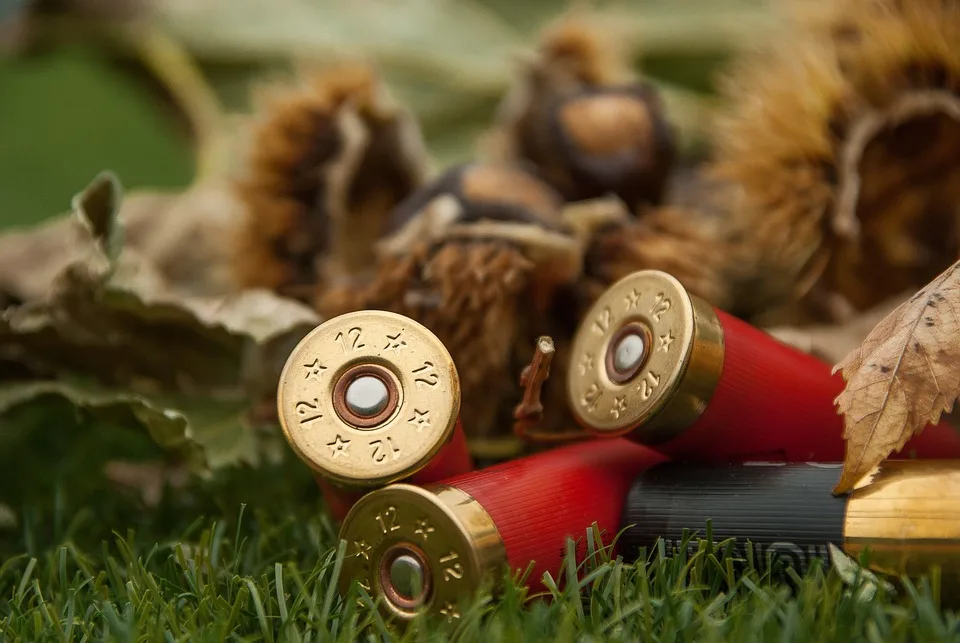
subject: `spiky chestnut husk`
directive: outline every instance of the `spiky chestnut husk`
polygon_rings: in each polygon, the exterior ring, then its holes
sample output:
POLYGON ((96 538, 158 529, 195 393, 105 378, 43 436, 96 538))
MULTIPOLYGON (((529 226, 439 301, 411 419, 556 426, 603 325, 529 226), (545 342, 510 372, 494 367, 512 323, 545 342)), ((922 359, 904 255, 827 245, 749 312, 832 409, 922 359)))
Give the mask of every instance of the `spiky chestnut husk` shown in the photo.
POLYGON ((608 225, 596 231, 586 251, 582 284, 587 300, 593 300, 614 282, 637 270, 652 269, 664 271, 674 276, 692 293, 725 310, 730 310, 734 304, 734 291, 743 281, 738 262, 731 260, 731 240, 726 237, 722 219, 687 207, 665 206, 649 210, 641 219, 608 225))
POLYGON ((436 244, 421 244, 406 255, 383 258, 371 280, 364 284, 353 283, 336 285, 321 292, 315 304, 324 317, 362 309, 389 310, 415 319, 433 331, 450 352, 459 373, 462 399, 461 414, 468 437, 486 436, 503 431, 496 423, 502 409, 517 393, 518 386, 512 373, 514 344, 518 341, 521 317, 525 314, 523 292, 528 288, 533 264, 518 248, 498 240, 490 241, 452 241, 436 244))
POLYGON ((558 89, 573 89, 585 86, 596 86, 613 85, 628 82, 634 78, 629 52, 625 42, 608 29, 603 27, 597 17, 581 10, 568 13, 543 28, 529 71, 532 79, 539 85, 546 85, 558 89))
MULTIPOLYGON (((555 292, 547 318, 556 349, 551 370, 554 374, 544 384, 541 393, 544 415, 536 430, 567 432, 577 425, 571 413, 564 374, 569 367, 570 345, 584 314, 602 293, 621 278, 638 270, 653 269, 666 271, 678 278, 688 290, 718 306, 730 309, 735 291, 747 281, 731 251, 731 240, 727 238, 722 219, 709 199, 698 199, 696 206, 670 206, 650 209, 639 219, 633 217, 622 202, 614 198, 568 205, 563 213, 584 244, 584 261, 582 273, 573 284, 565 284, 555 292)), ((525 359, 529 360, 533 347, 526 347, 525 359)))
POLYGON ((538 283, 537 293, 544 304, 551 297, 554 286, 569 282, 579 273, 581 266, 581 250, 562 214, 563 200, 550 186, 539 180, 524 163, 473 162, 453 167, 419 190, 394 209, 386 226, 384 238, 377 244, 380 255, 400 256, 421 243, 439 243, 454 240, 495 239, 518 246, 533 263, 533 277, 538 283))
POLYGON ((234 265, 236 280, 241 287, 265 287, 305 301, 312 299, 316 287, 332 275, 347 275, 366 269, 374 259, 373 247, 391 209, 422 184, 428 167, 420 130, 409 113, 393 102, 374 69, 361 63, 345 63, 318 71, 302 73, 300 86, 276 90, 268 95, 252 137, 246 177, 237 182, 237 193, 245 202, 249 213, 238 231, 234 265))
POLYGON ((658 92, 651 84, 637 80, 631 72, 628 58, 615 47, 616 39, 590 23, 577 17, 567 19, 543 33, 538 51, 524 67, 499 108, 496 121, 486 140, 487 150, 499 159, 522 159, 533 163, 541 177, 572 202, 615 194, 633 209, 663 201, 667 180, 677 158, 676 136, 667 120, 658 92))
POLYGON ((510 434, 512 409, 522 394, 517 379, 538 335, 553 330, 551 310, 557 294, 579 274, 582 250, 561 216, 562 198, 519 165, 473 162, 452 168, 420 189, 394 210, 384 238, 378 245, 378 261, 370 276, 333 284, 319 292, 315 306, 327 317, 368 307, 389 310, 412 317, 432 330, 449 350, 461 378, 463 427, 471 438, 510 434))
POLYGON ((764 288, 782 300, 787 310, 768 316, 777 322, 842 321, 901 292, 923 286, 960 255, 960 221, 956 215, 960 194, 960 61, 960 7, 941 0, 848 0, 818 6, 814 19, 797 21, 789 33, 775 36, 773 44, 739 62, 722 90, 730 107, 716 130, 717 155, 712 172, 738 186, 730 199, 731 224, 739 227, 755 258, 755 273, 768 276, 764 288))

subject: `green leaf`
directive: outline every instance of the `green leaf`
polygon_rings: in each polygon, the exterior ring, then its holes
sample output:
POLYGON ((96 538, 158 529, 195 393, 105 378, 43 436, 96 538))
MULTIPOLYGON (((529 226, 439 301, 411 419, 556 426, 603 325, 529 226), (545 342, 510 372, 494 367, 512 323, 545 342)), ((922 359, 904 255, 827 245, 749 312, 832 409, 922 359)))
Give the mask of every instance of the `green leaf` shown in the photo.
POLYGON ((294 344, 321 321, 312 309, 264 290, 250 290, 222 296, 186 296, 169 288, 161 273, 141 256, 121 249, 123 228, 117 217, 120 183, 111 173, 103 173, 75 198, 71 224, 74 256, 54 278, 45 296, 10 307, 0 313, 0 361, 20 365, 43 379, 53 379, 35 392, 18 384, 9 395, 14 401, 52 391, 83 406, 105 407, 127 404, 160 445, 179 449, 177 440, 192 440, 204 449, 206 464, 213 468, 256 459, 255 431, 244 418, 252 405, 275 391, 281 368, 294 344), (82 395, 61 383, 79 378, 97 381, 101 388, 85 389, 82 395))
POLYGON ((154 390, 240 392, 262 391, 278 375, 289 348, 320 321, 313 309, 263 290, 251 290, 222 296, 190 297, 171 291, 155 267, 134 254, 116 254, 121 229, 114 210, 106 216, 107 192, 116 189, 114 177, 104 173, 75 200, 74 221, 81 230, 75 234, 79 258, 66 266, 54 279, 46 297, 9 308, 0 315, 0 356, 62 374, 81 372, 115 384, 142 382, 154 390))
MULTIPOLYGON (((229 183, 221 180, 207 180, 183 192, 140 190, 125 195, 120 212, 111 214, 121 225, 109 222, 110 230, 103 238, 107 240, 106 248, 90 248, 90 239, 94 232, 83 219, 71 214, 52 219, 32 228, 20 229, 0 234, 0 293, 15 301, 26 301, 44 298, 59 275, 74 262, 90 259, 89 251, 99 252, 115 263, 134 263, 140 272, 149 273, 164 283, 168 294, 195 295, 213 295, 228 292, 232 286, 229 267, 233 246, 224 242, 236 229, 247 211, 229 183)), ((113 197, 119 200, 119 188, 114 177, 103 181, 98 177, 91 188, 104 196, 91 195, 91 203, 78 209, 96 207, 95 202, 117 190, 113 197)), ((102 217, 111 210, 104 209, 94 216, 102 217)))
MULTIPOLYGON (((207 67, 275 63, 292 60, 326 61, 343 56, 360 56, 376 62, 395 95, 411 108, 421 122, 431 152, 442 167, 475 156, 475 142, 493 120, 496 103, 506 93, 515 75, 517 54, 535 48, 541 28, 558 18, 567 7, 550 2, 511 3, 497 0, 368 0, 364 2, 325 3, 314 0, 290 0, 281 4, 266 0, 211 0, 201 3, 160 3, 156 23, 169 32, 207 67)), ((708 106, 695 90, 705 89, 717 55, 742 45, 769 23, 768 10, 752 0, 696 1, 681 8, 659 2, 601 2, 595 17, 611 28, 611 37, 619 38, 646 57, 664 54, 682 57, 691 49, 699 68, 691 79, 685 67, 658 64, 653 78, 661 87, 683 134, 683 147, 696 148, 703 136, 708 106)), ((643 69, 648 58, 637 59, 643 69)))
POLYGON ((0 390, 0 416, 18 406, 39 401, 48 396, 58 396, 64 398, 76 407, 90 411, 95 414, 114 411, 118 407, 126 407, 138 418, 153 440, 162 448, 180 453, 194 470, 205 470, 207 466, 205 455, 196 435, 203 432, 204 426, 194 426, 183 412, 153 402, 142 396, 128 392, 106 389, 93 385, 77 382, 43 381, 5 383, 0 390))
POLYGON ((158 22, 199 57, 220 60, 261 60, 299 58, 327 58, 333 55, 360 54, 414 66, 444 77, 434 80, 468 90, 478 85, 501 84, 504 79, 503 57, 523 44, 523 35, 481 5, 457 0, 370 0, 360 3, 325 3, 312 0, 288 0, 279 4, 270 0, 208 0, 201 3, 160 2, 156 13, 158 22))

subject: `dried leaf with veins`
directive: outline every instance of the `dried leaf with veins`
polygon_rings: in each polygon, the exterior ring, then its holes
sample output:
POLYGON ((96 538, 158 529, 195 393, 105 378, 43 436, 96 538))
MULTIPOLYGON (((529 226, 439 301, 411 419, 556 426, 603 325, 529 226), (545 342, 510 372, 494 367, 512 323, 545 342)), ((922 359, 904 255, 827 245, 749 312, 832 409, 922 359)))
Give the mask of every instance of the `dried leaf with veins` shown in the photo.
MULTIPOLYGON (((38 270, 50 283, 13 279, 0 280, 0 292, 11 292, 15 301, 0 311, 0 416, 15 406, 57 396, 97 415, 123 409, 134 416, 160 446, 177 454, 193 471, 202 474, 240 462, 254 464, 261 462, 261 439, 250 413, 262 398, 274 394, 279 371, 291 349, 321 319, 312 309, 259 288, 223 296, 186 295, 172 289, 162 269, 132 248, 123 249, 129 231, 146 236, 153 258, 171 257, 174 239, 188 239, 181 229, 167 239, 153 226, 129 226, 119 217, 123 187, 112 173, 102 173, 73 200, 73 211, 62 236, 53 228, 43 230, 38 270), (61 265, 56 254, 59 248, 69 261, 61 265)), ((0 244, 0 265, 16 266, 4 252, 5 244, 0 244)), ((180 242, 181 258, 190 254, 189 244, 180 242)))
MULTIPOLYGON (((231 186, 218 179, 195 184, 183 192, 142 190, 124 195, 117 218, 124 230, 121 261, 149 265, 172 293, 185 297, 223 295, 235 291, 231 271, 233 258, 228 245, 223 243, 225 236, 233 233, 246 214, 244 205, 233 192, 231 186)), ((5 298, 11 302, 22 302, 44 298, 58 275, 78 260, 82 260, 89 244, 89 234, 71 212, 35 226, 5 231, 0 235, 0 309, 5 298)))
POLYGON ((929 424, 938 422, 943 412, 951 410, 960 390, 960 261, 952 266, 880 322, 859 347, 837 365, 848 385, 836 401, 845 423, 846 455, 842 477, 834 491, 840 493, 850 490, 859 479, 890 454, 901 449, 909 439, 929 424))

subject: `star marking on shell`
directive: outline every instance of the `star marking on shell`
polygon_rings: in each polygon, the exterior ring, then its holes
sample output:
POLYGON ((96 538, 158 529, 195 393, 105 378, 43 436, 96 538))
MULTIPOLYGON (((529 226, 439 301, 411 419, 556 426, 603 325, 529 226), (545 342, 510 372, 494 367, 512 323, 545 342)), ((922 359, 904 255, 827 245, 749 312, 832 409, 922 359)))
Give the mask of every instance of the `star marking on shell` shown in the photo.
POLYGON ((658 337, 658 345, 657 349, 664 352, 668 352, 670 344, 677 338, 672 336, 672 332, 668 331, 667 333, 658 337))
POLYGON ((623 397, 616 397, 613 402, 613 406, 610 410, 611 415, 613 415, 615 419, 619 419, 620 415, 626 411, 625 398, 623 397))
POLYGON ((361 539, 361 540, 352 542, 356 551, 356 556, 361 556, 365 559, 369 561, 369 553, 372 548, 365 540, 361 539))
POLYGON ((416 427, 418 433, 422 431, 425 428, 429 428, 432 426, 429 414, 429 410, 425 411, 414 409, 414 415, 406 421, 408 423, 416 427))
POLYGON ((327 368, 321 364, 318 358, 311 363, 302 365, 306 370, 305 379, 311 380, 319 380, 320 377, 327 368))
POLYGON ((336 458, 342 455, 346 455, 347 448, 350 443, 350 440, 345 440, 338 434, 333 442, 327 444, 327 446, 331 448, 332 457, 336 458))
POLYGON ((447 602, 440 611, 441 614, 446 617, 447 623, 451 622, 455 619, 459 619, 460 615, 455 606, 451 602, 447 602))
POLYGON ((402 331, 398 331, 395 335, 387 335, 388 341, 387 345, 384 348, 384 350, 393 350, 398 355, 408 345, 402 338, 401 340, 402 331))
POLYGON ((628 311, 638 306, 641 294, 636 291, 636 289, 631 289, 631 292, 625 296, 626 310, 628 311))
POLYGON ((426 519, 417 519, 416 522, 416 528, 414 531, 415 534, 420 536, 426 541, 428 540, 429 534, 434 532, 435 530, 426 519))

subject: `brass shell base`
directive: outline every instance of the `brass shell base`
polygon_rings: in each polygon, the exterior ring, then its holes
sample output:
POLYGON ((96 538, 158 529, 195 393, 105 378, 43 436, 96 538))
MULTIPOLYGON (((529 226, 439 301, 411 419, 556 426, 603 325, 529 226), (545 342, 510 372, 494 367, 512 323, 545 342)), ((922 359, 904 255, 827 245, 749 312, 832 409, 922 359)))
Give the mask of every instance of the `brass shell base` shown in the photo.
POLYGON ((610 437, 637 432, 637 438, 647 445, 672 439, 699 418, 719 380, 723 364, 723 331, 717 316, 706 302, 688 293, 677 279, 661 271, 646 270, 633 273, 616 282, 602 294, 585 316, 572 342, 571 366, 567 374, 567 389, 571 407, 577 421, 592 433, 610 437), (643 364, 625 378, 611 377, 610 364, 616 341, 627 327, 642 328, 648 341, 643 364))
POLYGON ((441 615, 451 622, 461 618, 461 604, 486 583, 494 582, 506 561, 506 553, 497 529, 489 515, 473 498, 456 488, 441 485, 425 488, 404 484, 395 484, 368 494, 356 503, 342 523, 339 537, 348 544, 339 582, 342 595, 346 595, 355 580, 379 603, 385 618, 407 623, 423 611, 441 615), (400 551, 422 563, 424 578, 424 596, 412 602, 391 585, 388 567, 400 551))
POLYGON ((366 310, 337 316, 315 328, 294 348, 283 369, 278 390, 278 411, 285 436, 296 454, 321 476, 348 488, 368 488, 380 486, 408 477, 424 467, 452 437, 460 409, 460 381, 450 354, 435 335, 416 321, 388 311, 366 310), (369 418, 350 415, 344 398, 349 382, 344 381, 364 374, 373 375, 383 381, 389 392, 389 401, 383 412, 369 418))

